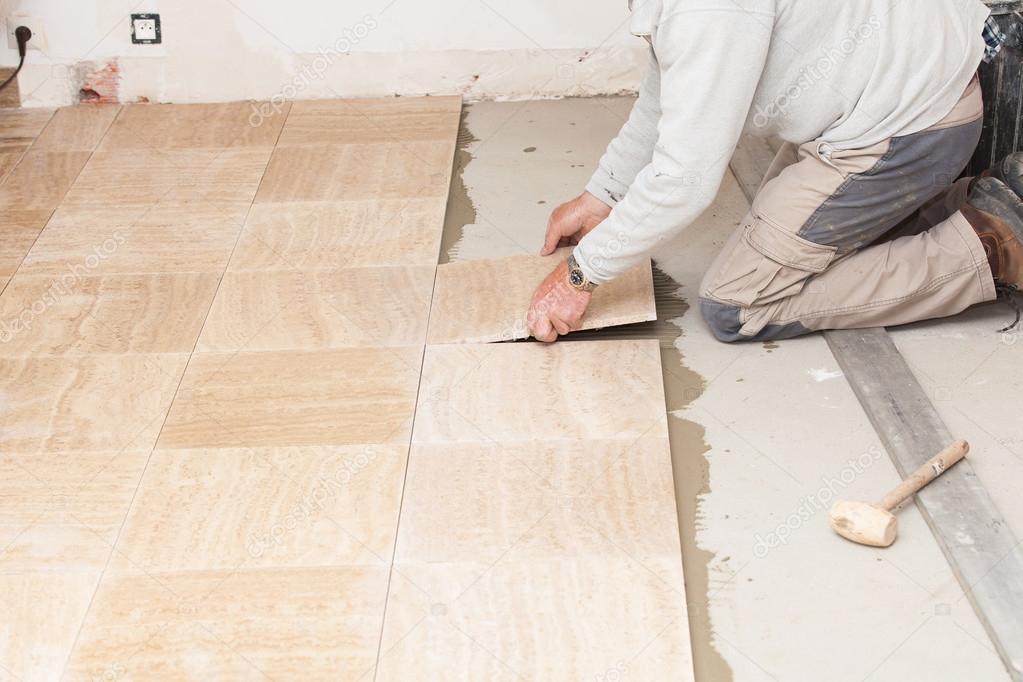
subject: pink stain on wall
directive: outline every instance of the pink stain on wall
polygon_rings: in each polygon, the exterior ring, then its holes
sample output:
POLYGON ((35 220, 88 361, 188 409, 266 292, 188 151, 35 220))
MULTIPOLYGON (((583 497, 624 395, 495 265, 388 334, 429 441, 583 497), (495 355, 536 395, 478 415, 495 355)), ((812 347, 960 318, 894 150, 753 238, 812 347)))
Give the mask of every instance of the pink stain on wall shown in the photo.
POLYGON ((80 68, 83 75, 79 92, 79 101, 83 103, 117 103, 119 99, 120 80, 121 76, 119 67, 116 58, 101 66, 94 64, 81 64, 80 68))

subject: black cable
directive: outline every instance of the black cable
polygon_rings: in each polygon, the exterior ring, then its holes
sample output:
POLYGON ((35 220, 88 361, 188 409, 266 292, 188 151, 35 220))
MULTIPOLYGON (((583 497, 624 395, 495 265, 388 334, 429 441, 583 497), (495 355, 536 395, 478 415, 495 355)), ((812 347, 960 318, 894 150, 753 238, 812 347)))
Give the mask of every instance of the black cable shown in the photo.
POLYGON ((19 54, 19 64, 11 76, 0 85, 0 91, 6 88, 17 77, 25 62, 27 50, 27 44, 32 36, 31 30, 25 26, 18 26, 15 32, 15 36, 17 41, 19 54))

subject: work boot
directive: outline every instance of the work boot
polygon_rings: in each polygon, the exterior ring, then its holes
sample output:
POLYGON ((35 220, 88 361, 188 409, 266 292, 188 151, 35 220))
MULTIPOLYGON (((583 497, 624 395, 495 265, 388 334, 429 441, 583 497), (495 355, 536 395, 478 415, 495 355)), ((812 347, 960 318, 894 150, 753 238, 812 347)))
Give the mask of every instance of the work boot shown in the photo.
POLYGON ((999 180, 1013 190, 1017 196, 1023 197, 1023 152, 1017 152, 1007 156, 1000 162, 981 175, 993 177, 999 180))
POLYGON ((996 284, 1010 287, 1023 288, 1023 200, 1002 181, 993 177, 980 177, 974 182, 962 212, 977 234, 984 247, 996 284))

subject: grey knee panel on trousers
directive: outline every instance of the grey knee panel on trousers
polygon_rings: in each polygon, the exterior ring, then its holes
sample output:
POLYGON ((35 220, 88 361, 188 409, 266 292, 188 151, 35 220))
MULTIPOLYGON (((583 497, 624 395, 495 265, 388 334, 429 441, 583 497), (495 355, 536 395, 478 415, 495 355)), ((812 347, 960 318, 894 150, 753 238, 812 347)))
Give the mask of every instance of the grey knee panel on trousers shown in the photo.
POLYGON ((851 174, 832 196, 822 203, 797 232, 799 237, 818 244, 837 247, 842 254, 865 247, 884 235, 933 197, 954 182, 963 170, 980 139, 983 121, 979 120, 950 128, 930 130, 891 139, 889 149, 872 168, 862 173, 851 174))
POLYGON ((725 304, 701 298, 700 305, 702 314, 712 333, 717 340, 728 343, 743 341, 767 341, 794 338, 811 332, 798 322, 784 325, 768 325, 753 337, 740 334, 742 326, 741 316, 742 310, 739 306, 725 304))

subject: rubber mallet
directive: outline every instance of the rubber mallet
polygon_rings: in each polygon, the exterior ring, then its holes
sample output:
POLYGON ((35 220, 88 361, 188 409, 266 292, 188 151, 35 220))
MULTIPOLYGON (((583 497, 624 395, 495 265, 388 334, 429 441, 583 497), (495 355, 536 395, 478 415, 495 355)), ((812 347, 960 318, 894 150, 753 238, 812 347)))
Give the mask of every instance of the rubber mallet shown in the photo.
POLYGON ((969 450, 968 442, 960 440, 954 443, 925 463, 898 486, 890 492, 876 505, 865 502, 842 500, 836 501, 830 512, 831 527, 840 535, 856 543, 878 547, 889 547, 897 537, 897 520, 892 511, 966 456, 969 450))

